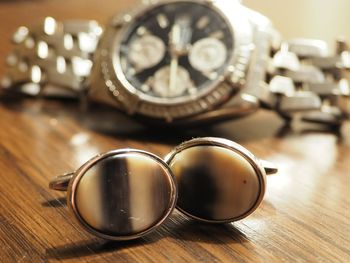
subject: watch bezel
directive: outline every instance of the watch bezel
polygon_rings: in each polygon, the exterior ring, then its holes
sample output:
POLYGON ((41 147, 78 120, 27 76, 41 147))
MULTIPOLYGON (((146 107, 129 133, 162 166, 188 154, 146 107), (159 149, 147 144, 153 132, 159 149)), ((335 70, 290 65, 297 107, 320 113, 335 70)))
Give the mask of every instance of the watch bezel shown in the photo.
POLYGON ((193 115, 202 113, 223 103, 239 91, 244 81, 251 51, 251 28, 249 23, 244 14, 241 4, 235 2, 231 3, 232 7, 236 7, 229 11, 221 5, 225 3, 221 1, 199 0, 171 0, 169 1, 159 1, 149 4, 145 4, 135 9, 132 14, 128 14, 127 18, 118 30, 114 29, 107 42, 110 43, 106 50, 101 63, 103 77, 111 96, 124 105, 125 109, 131 114, 137 113, 151 117, 171 121, 174 119, 187 117, 193 115), (231 59, 227 68, 223 74, 200 94, 186 99, 181 98, 177 99, 161 99, 149 96, 143 93, 131 85, 127 79, 120 65, 120 52, 121 42, 126 33, 130 30, 130 26, 141 16, 147 12, 162 5, 172 3, 178 3, 180 2, 186 2, 205 5, 217 12, 226 22, 232 35, 234 45, 231 59), (226 13, 230 11, 230 16, 226 13))

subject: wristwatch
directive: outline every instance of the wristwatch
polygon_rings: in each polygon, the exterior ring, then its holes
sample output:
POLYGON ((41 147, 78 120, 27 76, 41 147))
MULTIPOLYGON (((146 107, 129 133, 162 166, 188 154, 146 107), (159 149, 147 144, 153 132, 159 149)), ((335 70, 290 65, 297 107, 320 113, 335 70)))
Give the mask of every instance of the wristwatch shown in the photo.
POLYGON ((96 21, 73 21, 59 22, 48 16, 42 24, 30 28, 21 26, 12 37, 17 46, 7 59, 7 63, 10 67, 2 81, 2 92, 19 92, 32 95, 53 96, 76 96, 96 102, 107 104, 144 122, 168 125, 196 124, 220 121, 244 116, 254 112, 261 107, 275 111, 288 120, 298 116, 301 120, 338 126, 350 116, 350 92, 347 75, 350 68, 350 49, 345 40, 338 40, 336 52, 330 52, 326 43, 320 40, 302 39, 283 41, 268 18, 246 7, 238 0, 158 0, 154 1, 143 1, 130 10, 114 16, 103 29, 96 21))

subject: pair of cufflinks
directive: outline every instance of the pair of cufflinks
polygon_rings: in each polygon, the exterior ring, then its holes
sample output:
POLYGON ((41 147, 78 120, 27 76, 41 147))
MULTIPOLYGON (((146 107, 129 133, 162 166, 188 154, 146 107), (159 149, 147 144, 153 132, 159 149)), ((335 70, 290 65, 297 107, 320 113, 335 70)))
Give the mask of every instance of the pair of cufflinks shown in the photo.
POLYGON ((266 184, 266 175, 276 173, 277 169, 272 165, 258 159, 244 147, 227 139, 209 137, 189 140, 179 145, 163 159, 149 152, 133 149, 124 149, 112 151, 98 155, 83 165, 75 172, 55 177, 50 183, 50 188, 55 190, 68 191, 67 198, 67 204, 80 224, 88 231, 98 237, 113 240, 128 240, 138 238, 147 234, 162 224, 169 216, 175 208, 191 218, 210 223, 226 223, 242 219, 252 213, 260 204, 264 196, 266 184))

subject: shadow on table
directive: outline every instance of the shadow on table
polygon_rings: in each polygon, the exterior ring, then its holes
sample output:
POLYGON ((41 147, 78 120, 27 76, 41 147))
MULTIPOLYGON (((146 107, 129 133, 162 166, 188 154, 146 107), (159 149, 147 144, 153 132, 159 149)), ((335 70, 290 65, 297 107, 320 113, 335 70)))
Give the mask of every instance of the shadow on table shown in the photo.
POLYGON ((176 239, 177 244, 181 247, 186 247, 187 241, 199 241, 203 243, 217 244, 219 245, 226 244, 250 242, 246 235, 236 228, 231 224, 210 224, 202 223, 189 219, 177 212, 175 212, 165 223, 156 230, 146 236, 139 239, 127 241, 107 241, 96 239, 89 241, 83 241, 50 248, 46 250, 46 256, 49 258, 62 259, 79 258, 91 255, 96 255, 108 252, 118 252, 123 249, 131 249, 147 245, 151 246, 158 241, 162 239, 176 239))
POLYGON ((283 121, 273 113, 267 113, 255 115, 240 119, 213 124, 204 124, 200 126, 160 126, 155 124, 149 125, 151 121, 145 120, 135 120, 135 116, 131 117, 124 114, 112 107, 101 105, 93 105, 86 111, 79 109, 78 102, 75 100, 33 99, 29 98, 7 98, 0 101, 1 104, 11 110, 37 116, 43 115, 58 119, 71 118, 75 119, 78 124, 86 128, 109 136, 153 142, 161 142, 175 145, 182 141, 195 137, 201 137, 210 136, 223 137, 241 142, 246 141, 258 140, 262 138, 273 137, 283 124, 283 121))
POLYGON ((59 198, 58 198, 50 200, 45 201, 40 204, 44 207, 48 207, 55 208, 62 207, 66 206, 67 198, 63 197, 59 198))
POLYGON ((333 134, 340 138, 341 136, 341 127, 337 126, 330 126, 319 124, 302 122, 304 123, 295 123, 297 124, 293 125, 290 123, 286 123, 282 126, 280 128, 276 134, 274 135, 278 138, 283 138, 292 135, 302 135, 314 133, 324 133, 333 134))
POLYGON ((114 108, 109 106, 95 104, 90 106, 88 110, 84 110, 80 109, 77 101, 68 99, 62 100, 47 99, 15 98, 10 98, 0 100, 1 104, 10 109, 27 114, 36 115, 44 115, 57 119, 72 118, 76 120, 78 124, 87 129, 95 131, 99 133, 123 139, 131 139, 150 142, 163 143, 174 145, 194 137, 202 137, 209 136, 222 137, 242 143, 247 142, 257 141, 268 138, 281 138, 293 135, 313 133, 332 133, 341 137, 340 130, 335 127, 331 127, 323 125, 306 123, 289 123, 282 119, 273 112, 262 110, 250 116, 234 120, 209 125, 209 124, 198 126, 164 126, 150 125, 149 121, 145 120, 135 120, 135 116, 131 117, 120 112, 114 108))
POLYGON ((61 259, 61 260, 73 258, 79 258, 91 255, 96 255, 105 253, 110 252, 115 252, 124 248, 130 248, 135 247, 142 246, 150 242, 142 239, 127 241, 122 241, 116 242, 101 240, 93 239, 95 240, 89 241, 74 242, 74 243, 46 249, 46 257, 49 259, 61 259))
POLYGON ((30 115, 32 119, 38 119, 39 125, 49 125, 48 118, 57 120, 66 123, 72 123, 71 120, 80 127, 101 134, 121 140, 132 140, 140 142, 163 144, 171 147, 193 138, 200 137, 219 137, 228 139, 242 144, 266 141, 302 135, 315 134, 330 134, 336 136, 339 144, 345 141, 343 134, 347 134, 350 129, 343 125, 341 130, 334 127, 329 127, 317 124, 296 122, 288 123, 273 112, 262 110, 253 115, 238 119, 210 125, 206 125, 194 127, 153 126, 148 125, 144 122, 135 121, 135 118, 120 112, 114 108, 102 105, 97 105, 92 107, 87 111, 82 111, 77 104, 77 100, 67 100, 61 101, 50 99, 32 99, 24 98, 20 100, 16 97, 15 101, 7 100, 0 103, 9 109, 25 115, 30 115))
POLYGON ((215 244, 226 244, 239 243, 250 242, 246 235, 236 228, 231 223, 227 224, 213 224, 201 222, 187 218, 178 212, 175 212, 167 222, 164 226, 171 234, 170 237, 176 239, 176 242, 181 242, 185 243, 187 241, 195 242, 199 241, 204 243, 215 244))

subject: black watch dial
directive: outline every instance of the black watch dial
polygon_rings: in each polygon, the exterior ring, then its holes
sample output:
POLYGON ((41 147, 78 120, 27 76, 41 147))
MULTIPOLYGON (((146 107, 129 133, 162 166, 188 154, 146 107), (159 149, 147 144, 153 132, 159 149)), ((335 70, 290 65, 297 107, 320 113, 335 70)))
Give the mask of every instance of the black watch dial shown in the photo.
POLYGON ((197 98, 219 82, 219 77, 225 73, 232 58, 233 48, 233 35, 230 26, 224 17, 215 9, 204 3, 182 1, 158 5, 137 17, 125 32, 122 38, 119 51, 120 65, 126 80, 146 98, 150 100, 170 102, 175 101, 184 101, 197 98))

